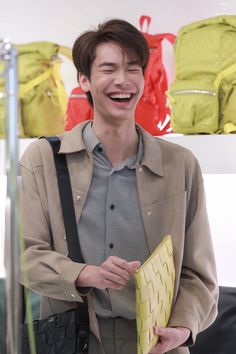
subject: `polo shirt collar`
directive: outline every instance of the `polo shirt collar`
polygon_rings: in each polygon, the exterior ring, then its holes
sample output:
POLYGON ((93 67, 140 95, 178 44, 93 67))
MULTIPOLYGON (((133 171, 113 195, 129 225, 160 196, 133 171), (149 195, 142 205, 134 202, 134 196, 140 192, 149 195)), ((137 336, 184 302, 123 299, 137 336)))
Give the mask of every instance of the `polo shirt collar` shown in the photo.
POLYGON ((83 131, 83 139, 88 151, 93 152, 93 151, 97 145, 101 145, 101 144, 97 137, 94 133, 92 129, 92 122, 88 123, 90 124, 87 124, 83 131))
MULTIPOLYGON (((94 133, 92 129, 92 122, 90 122, 90 123, 86 125, 83 131, 83 139, 88 151, 93 152, 93 151, 97 146, 101 146, 101 144, 97 137, 94 133)), ((137 154, 130 157, 121 163, 121 166, 126 166, 131 169, 134 169, 138 163, 139 165, 142 160, 143 156, 143 145, 142 138, 140 130, 138 130, 139 139, 138 152, 137 154)))

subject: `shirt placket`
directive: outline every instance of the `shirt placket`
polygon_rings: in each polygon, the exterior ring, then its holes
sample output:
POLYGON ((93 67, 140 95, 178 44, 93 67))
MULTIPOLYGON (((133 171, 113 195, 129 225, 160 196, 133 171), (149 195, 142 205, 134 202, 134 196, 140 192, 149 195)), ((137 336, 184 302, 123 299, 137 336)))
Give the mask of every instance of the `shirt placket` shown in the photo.
POLYGON ((113 229, 114 221, 113 223, 113 218, 115 218, 116 208, 117 206, 115 198, 114 200, 114 195, 113 186, 115 182, 115 172, 113 168, 112 168, 108 176, 107 190, 106 209, 106 258, 110 256, 114 255, 115 247, 115 242, 114 235, 115 233, 113 229))

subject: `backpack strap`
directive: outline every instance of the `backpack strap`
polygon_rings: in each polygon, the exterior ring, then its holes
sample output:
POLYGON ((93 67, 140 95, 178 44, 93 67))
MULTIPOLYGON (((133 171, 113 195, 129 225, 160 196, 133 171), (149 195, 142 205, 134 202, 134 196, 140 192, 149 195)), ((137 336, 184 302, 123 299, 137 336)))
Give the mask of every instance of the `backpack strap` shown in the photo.
POLYGON ((213 25, 217 25, 219 24, 223 26, 227 26, 231 27, 231 29, 235 31, 236 29, 236 20, 235 15, 218 15, 220 16, 215 16, 207 19, 194 22, 187 25, 181 28, 178 33, 178 37, 190 31, 200 28, 213 25))
MULTIPOLYGON (((60 73, 61 61, 59 60, 55 60, 52 66, 51 66, 45 71, 41 74, 34 78, 28 82, 23 84, 20 84, 19 90, 20 94, 21 99, 22 98, 32 89, 48 79, 49 77, 53 77, 57 84, 57 91, 59 99, 60 100, 63 107, 67 105, 67 99, 66 101, 63 99, 64 95, 64 90, 62 87, 60 73)), ((72 52, 71 48, 64 46, 59 46, 59 53, 63 55, 69 59, 72 60, 72 52)))
POLYGON ((60 44, 59 49, 59 53, 63 55, 69 59, 72 60, 72 49, 68 47, 64 46, 61 46, 60 44))
POLYGON ((53 69, 51 66, 50 68, 46 70, 43 74, 41 74, 35 78, 31 80, 27 83, 23 84, 20 84, 20 90, 19 88, 20 96, 21 98, 33 88, 38 85, 42 82, 47 80, 52 74, 53 73, 53 69))
POLYGON ((175 42, 176 36, 171 33, 159 33, 154 35, 149 33, 149 28, 151 21, 151 17, 144 15, 140 17, 139 25, 140 23, 140 30, 147 42, 150 52, 148 64, 145 70, 145 85, 143 94, 144 102, 148 102, 155 107, 154 122, 154 126, 157 126, 155 134, 159 135, 161 131, 161 135, 167 133, 170 127, 169 122, 170 121, 169 116, 170 113, 169 108, 166 103, 166 92, 168 88, 168 79, 164 63, 163 64, 162 45, 163 41, 166 40, 173 46, 175 42), (144 31, 144 25, 145 25, 148 30, 144 31))
POLYGON ((147 29, 146 33, 150 32, 149 31, 149 27, 151 22, 151 18, 150 16, 142 15, 140 18, 139 22, 140 26, 140 28, 141 32, 145 33, 143 29, 144 23, 146 22, 147 29))
POLYGON ((217 91, 218 87, 219 89, 220 83, 220 82, 228 76, 231 75, 231 74, 236 72, 236 63, 234 63, 234 64, 230 66, 224 70, 220 72, 217 76, 215 80, 214 85, 217 91))
MULTIPOLYGON (((236 72, 236 63, 234 63, 234 64, 230 66, 224 70, 219 73, 216 78, 214 84, 216 90, 218 90, 221 82, 223 80, 228 76, 236 72)), ((227 134, 234 132, 236 132, 236 125, 230 122, 228 123, 226 123, 223 128, 224 132, 227 134)))

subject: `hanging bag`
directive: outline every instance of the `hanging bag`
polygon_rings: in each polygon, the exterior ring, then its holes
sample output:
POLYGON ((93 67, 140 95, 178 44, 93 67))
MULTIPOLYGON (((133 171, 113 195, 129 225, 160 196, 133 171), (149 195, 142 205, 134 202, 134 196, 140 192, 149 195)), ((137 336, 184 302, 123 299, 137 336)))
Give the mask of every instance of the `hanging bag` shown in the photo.
POLYGON ((153 135, 163 135, 171 132, 169 115, 171 115, 166 103, 166 92, 168 89, 168 80, 166 71, 163 63, 162 46, 163 41, 166 40, 173 45, 175 41, 175 35, 170 33, 152 34, 148 33, 149 28, 151 21, 151 17, 147 16, 140 16, 140 29, 144 36, 148 44, 150 51, 150 57, 145 73, 145 86, 143 94, 137 106, 135 115, 137 123, 144 127, 147 131, 153 135), (143 32, 143 28, 145 23, 147 24, 147 32, 143 32))

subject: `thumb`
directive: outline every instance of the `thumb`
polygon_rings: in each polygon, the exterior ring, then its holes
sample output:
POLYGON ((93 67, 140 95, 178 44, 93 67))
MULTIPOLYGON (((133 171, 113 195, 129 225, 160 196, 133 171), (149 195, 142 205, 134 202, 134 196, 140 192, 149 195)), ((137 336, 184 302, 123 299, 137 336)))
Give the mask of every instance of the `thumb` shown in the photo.
POLYGON ((161 336, 165 336, 167 330, 165 329, 167 328, 159 327, 154 327, 153 331, 155 335, 161 336))
POLYGON ((132 272, 133 270, 133 272, 141 266, 141 263, 138 261, 131 261, 133 262, 129 262, 129 265, 131 269, 132 272))

